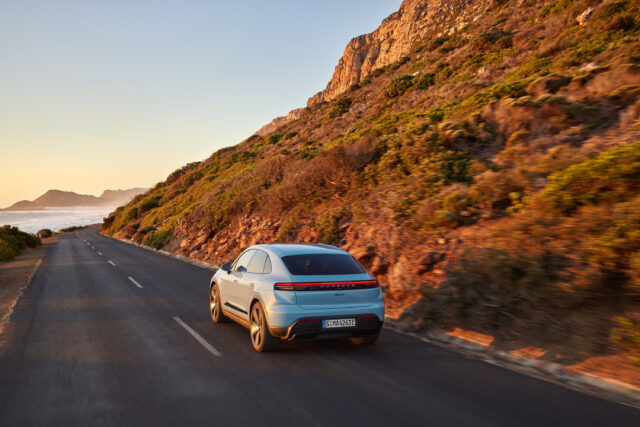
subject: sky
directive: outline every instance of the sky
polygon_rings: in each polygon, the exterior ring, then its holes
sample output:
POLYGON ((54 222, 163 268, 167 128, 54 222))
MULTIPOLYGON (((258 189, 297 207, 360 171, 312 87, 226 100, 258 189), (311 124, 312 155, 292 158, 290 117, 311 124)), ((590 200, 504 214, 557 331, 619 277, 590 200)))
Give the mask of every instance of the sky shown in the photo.
POLYGON ((276 117, 305 105, 308 98, 325 87, 349 39, 374 30, 386 16, 398 9, 401 0, 261 0, 209 1, 115 0, 106 1, 0 0, 0 208, 24 199, 32 200, 51 188, 98 195, 105 189, 152 187, 181 165, 206 158, 218 149, 238 143, 276 117))

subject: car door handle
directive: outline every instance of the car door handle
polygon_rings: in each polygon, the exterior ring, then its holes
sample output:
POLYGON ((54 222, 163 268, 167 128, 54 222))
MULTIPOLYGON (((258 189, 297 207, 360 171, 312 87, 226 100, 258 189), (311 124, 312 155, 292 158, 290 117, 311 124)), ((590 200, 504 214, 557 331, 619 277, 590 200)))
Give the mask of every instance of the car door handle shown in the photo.
POLYGON ((252 288, 254 288, 255 284, 256 283, 250 283, 249 287, 250 286, 252 288))
POLYGON ((233 280, 233 283, 236 284, 239 282, 237 280, 233 280))

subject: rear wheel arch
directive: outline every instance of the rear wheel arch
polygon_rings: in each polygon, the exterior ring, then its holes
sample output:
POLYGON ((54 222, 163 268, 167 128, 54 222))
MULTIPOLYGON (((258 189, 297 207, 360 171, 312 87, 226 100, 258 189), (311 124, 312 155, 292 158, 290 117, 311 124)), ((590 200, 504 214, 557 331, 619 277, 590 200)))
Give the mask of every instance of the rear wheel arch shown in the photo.
POLYGON ((269 318, 269 314, 266 305, 262 299, 259 295, 253 295, 251 301, 248 312, 251 313, 252 310, 256 303, 260 303, 262 307, 267 325, 268 326, 270 325, 269 318))
MULTIPOLYGON (((249 307, 249 314, 252 311, 255 304, 259 302, 262 306, 264 310, 265 308, 265 307, 261 300, 258 296, 253 296, 249 307)), ((265 315, 266 317, 266 313, 265 311, 265 315)))

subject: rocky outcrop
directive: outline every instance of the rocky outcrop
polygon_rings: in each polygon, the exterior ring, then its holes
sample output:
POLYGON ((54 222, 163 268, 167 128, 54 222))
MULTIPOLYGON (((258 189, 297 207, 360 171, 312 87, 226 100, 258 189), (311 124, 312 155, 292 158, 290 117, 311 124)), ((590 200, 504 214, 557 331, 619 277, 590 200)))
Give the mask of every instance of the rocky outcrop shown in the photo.
POLYGON ((576 21, 582 26, 588 25, 587 24, 588 20, 590 19, 593 14, 595 10, 592 6, 586 9, 586 10, 576 17, 576 21))
POLYGON ((256 134, 263 137, 268 135, 273 132, 278 128, 300 118, 306 108, 299 108, 290 111, 286 116, 281 116, 274 119, 269 123, 258 130, 256 134))
POLYGON ((467 26, 469 22, 482 13, 492 2, 488 0, 405 0, 398 11, 386 18, 374 32, 356 37, 349 42, 335 70, 332 78, 324 91, 318 93, 309 99, 308 106, 333 99, 345 91, 352 85, 359 82, 372 71, 398 61, 409 53, 416 42, 445 33, 452 33, 461 28, 467 26))

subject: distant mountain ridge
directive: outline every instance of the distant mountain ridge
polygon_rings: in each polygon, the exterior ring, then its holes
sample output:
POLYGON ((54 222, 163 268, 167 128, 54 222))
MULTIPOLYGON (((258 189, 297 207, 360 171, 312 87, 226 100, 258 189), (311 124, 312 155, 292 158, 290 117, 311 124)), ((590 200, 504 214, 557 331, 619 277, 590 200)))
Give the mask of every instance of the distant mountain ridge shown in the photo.
POLYGON ((20 201, 2 210, 41 210, 50 207, 113 207, 125 204, 131 201, 134 197, 147 191, 147 188, 133 188, 124 190, 104 190, 102 194, 98 197, 92 195, 80 194, 70 191, 64 191, 55 189, 49 190, 39 197, 32 201, 26 200, 20 201))

